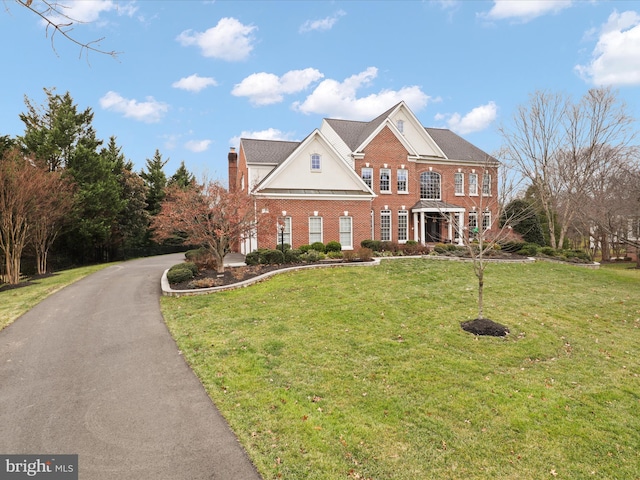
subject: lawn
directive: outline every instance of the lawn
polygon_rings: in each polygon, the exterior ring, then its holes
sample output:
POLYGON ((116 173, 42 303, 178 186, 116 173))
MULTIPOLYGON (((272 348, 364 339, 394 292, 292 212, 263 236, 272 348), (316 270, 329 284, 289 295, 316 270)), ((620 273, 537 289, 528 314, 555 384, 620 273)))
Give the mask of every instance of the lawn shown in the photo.
POLYGON ((640 271, 620 268, 593 270, 550 263, 489 265, 485 281, 485 315, 511 328, 508 337, 476 337, 460 329, 460 321, 475 318, 476 284, 470 264, 414 259, 385 261, 378 267, 338 268, 286 273, 249 288, 197 297, 163 298, 161 302, 167 323, 182 352, 265 479, 502 479, 581 478, 640 479, 640 271))
POLYGON ((86 276, 110 265, 110 264, 97 265, 66 270, 58 272, 53 275, 32 281, 18 288, 6 289, 0 292, 0 331, 45 298, 68 285, 86 276))

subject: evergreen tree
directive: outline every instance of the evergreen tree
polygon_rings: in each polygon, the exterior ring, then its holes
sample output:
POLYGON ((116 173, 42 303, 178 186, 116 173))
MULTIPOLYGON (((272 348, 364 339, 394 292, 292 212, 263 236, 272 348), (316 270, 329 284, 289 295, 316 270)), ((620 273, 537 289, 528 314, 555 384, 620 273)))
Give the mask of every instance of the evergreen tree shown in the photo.
POLYGON ((190 172, 189 172, 182 160, 179 167, 176 171, 168 180, 168 186, 177 186, 181 188, 186 188, 192 185, 195 181, 195 176, 190 172))
POLYGON ((539 221, 538 213, 532 203, 523 199, 517 199, 510 202, 505 208, 502 221, 507 218, 519 218, 520 220, 513 226, 513 230, 521 235, 524 241, 537 244, 543 246, 545 245, 545 241, 542 228, 539 221))
POLYGON ((167 177, 163 170, 164 167, 169 160, 163 160, 159 150, 156 150, 153 159, 146 159, 146 171, 141 171, 140 175, 144 181, 144 183, 147 188, 147 210, 150 215, 154 216, 158 214, 161 208, 161 204, 165 197, 165 189, 167 185, 167 177))

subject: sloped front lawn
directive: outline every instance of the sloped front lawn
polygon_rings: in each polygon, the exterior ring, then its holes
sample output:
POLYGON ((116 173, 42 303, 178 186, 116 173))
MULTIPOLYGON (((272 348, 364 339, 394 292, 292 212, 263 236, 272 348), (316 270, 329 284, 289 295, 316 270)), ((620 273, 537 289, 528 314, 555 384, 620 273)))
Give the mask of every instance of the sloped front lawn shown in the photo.
POLYGON ((395 260, 370 268, 337 268, 286 273, 254 286, 209 296, 162 298, 163 315, 182 352, 266 479, 447 479, 640 478, 640 320, 640 270, 589 269, 548 263, 492 265, 486 270, 486 315, 511 329, 505 337, 476 336, 461 330, 459 322, 475 318, 476 280, 468 263, 421 260, 395 260))

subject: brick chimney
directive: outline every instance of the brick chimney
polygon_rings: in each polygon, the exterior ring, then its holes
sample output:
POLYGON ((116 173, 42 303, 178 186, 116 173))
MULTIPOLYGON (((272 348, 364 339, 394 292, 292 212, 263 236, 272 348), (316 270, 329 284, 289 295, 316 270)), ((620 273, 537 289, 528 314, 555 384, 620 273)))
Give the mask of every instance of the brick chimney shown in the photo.
POLYGON ((232 192, 236 191, 237 187, 237 176, 238 172, 237 157, 238 156, 235 151, 235 147, 231 147, 228 156, 228 173, 229 177, 228 179, 229 191, 232 192))

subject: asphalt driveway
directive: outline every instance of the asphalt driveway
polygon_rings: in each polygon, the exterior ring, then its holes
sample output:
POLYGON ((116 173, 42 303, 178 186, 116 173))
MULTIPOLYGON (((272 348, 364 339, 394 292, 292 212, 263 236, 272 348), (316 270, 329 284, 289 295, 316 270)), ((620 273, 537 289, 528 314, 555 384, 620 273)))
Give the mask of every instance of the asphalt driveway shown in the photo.
POLYGON ((235 437, 180 354, 163 321, 159 308, 160 278, 163 271, 184 257, 180 254, 129 261, 97 272, 49 297, 0 333, 0 454, 79 454, 79 479, 145 479, 190 480, 203 479, 242 480, 261 479, 235 437))

